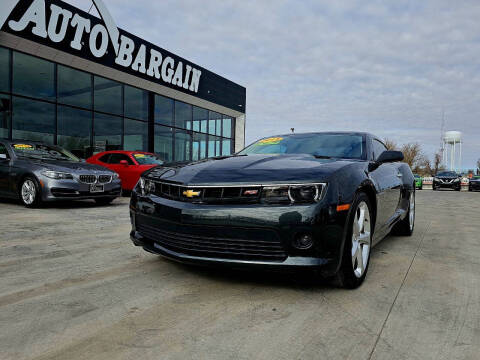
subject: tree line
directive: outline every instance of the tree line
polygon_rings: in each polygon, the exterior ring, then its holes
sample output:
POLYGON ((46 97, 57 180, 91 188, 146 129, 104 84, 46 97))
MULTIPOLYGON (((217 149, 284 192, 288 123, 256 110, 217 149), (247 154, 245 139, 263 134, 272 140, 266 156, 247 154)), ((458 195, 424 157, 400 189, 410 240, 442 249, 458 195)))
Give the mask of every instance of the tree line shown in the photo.
MULTIPOLYGON (((438 172, 445 169, 441 164, 442 160, 442 156, 439 150, 434 155, 432 160, 424 153, 420 144, 416 142, 412 143, 403 144, 400 146, 394 141, 390 139, 384 139, 384 143, 388 150, 396 150, 401 151, 404 155, 404 161, 409 165, 413 172, 422 176, 434 176, 438 172)), ((478 165, 480 165, 480 161, 479 159, 478 165)))

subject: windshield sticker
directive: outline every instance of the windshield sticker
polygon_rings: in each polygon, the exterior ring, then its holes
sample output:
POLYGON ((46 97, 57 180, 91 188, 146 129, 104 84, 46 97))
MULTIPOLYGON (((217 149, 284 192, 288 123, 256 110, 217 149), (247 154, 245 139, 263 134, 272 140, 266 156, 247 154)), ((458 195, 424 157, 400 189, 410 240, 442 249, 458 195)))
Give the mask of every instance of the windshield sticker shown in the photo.
POLYGON ((26 144, 13 144, 13 146, 15 149, 24 150, 34 150, 34 147, 32 145, 26 144))
POLYGON ((137 158, 144 158, 147 156, 144 154, 134 154, 134 157, 137 158))
POLYGON ((260 145, 276 145, 280 143, 283 139, 282 137, 271 137, 273 138, 268 138, 260 140, 258 143, 260 145))

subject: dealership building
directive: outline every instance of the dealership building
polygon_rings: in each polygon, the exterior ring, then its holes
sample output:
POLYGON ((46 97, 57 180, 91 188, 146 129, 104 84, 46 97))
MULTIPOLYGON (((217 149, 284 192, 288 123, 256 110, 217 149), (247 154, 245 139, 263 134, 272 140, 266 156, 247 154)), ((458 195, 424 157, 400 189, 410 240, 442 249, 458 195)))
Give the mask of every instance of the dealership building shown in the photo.
POLYGON ((104 150, 140 150, 154 152, 167 161, 187 161, 229 154, 244 148, 246 89, 216 74, 118 28, 101 0, 92 0, 100 16, 94 16, 59 0, 1 0, 0 8, 0 138, 41 141, 62 146, 83 158, 104 150))

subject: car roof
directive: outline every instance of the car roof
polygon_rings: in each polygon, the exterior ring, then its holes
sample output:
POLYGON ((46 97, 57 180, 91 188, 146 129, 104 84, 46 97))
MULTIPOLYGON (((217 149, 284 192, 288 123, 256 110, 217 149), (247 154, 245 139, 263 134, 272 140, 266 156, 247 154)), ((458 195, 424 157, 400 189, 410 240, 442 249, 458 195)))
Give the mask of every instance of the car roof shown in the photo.
POLYGON ((329 134, 336 135, 334 134, 343 135, 357 135, 375 138, 377 138, 377 136, 367 132, 361 132, 353 131, 355 132, 349 131, 325 131, 321 132, 311 132, 295 133, 291 133, 281 134, 269 136, 267 137, 285 136, 306 135, 310 135, 319 134, 317 135, 324 134, 329 134))

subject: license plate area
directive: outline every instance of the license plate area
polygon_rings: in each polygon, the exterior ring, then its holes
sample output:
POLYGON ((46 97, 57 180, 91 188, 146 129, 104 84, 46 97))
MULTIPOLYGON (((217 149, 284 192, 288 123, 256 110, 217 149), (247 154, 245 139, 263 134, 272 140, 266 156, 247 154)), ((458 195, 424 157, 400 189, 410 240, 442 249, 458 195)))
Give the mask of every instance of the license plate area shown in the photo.
POLYGON ((90 192, 93 193, 100 193, 104 192, 104 185, 96 184, 92 184, 90 187, 90 192))

